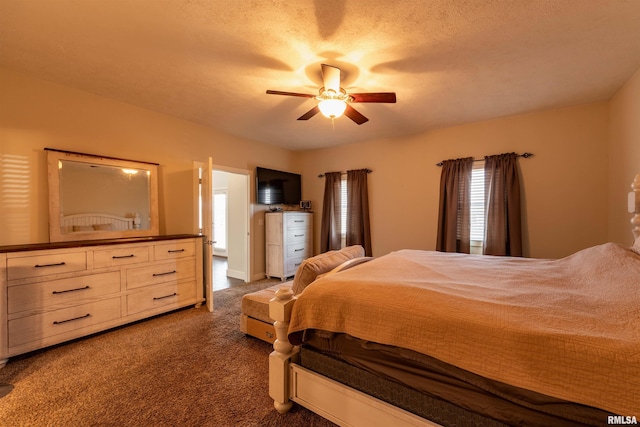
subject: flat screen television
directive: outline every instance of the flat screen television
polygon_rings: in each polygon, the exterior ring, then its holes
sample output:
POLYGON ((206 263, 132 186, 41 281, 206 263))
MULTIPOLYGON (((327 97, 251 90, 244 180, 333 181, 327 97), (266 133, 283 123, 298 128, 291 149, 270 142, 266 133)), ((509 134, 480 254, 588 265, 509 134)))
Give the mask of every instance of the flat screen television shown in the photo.
POLYGON ((257 195, 256 200, 258 204, 271 205, 283 204, 286 205, 298 205, 301 200, 301 175, 298 174, 258 167, 256 169, 256 187, 257 195))

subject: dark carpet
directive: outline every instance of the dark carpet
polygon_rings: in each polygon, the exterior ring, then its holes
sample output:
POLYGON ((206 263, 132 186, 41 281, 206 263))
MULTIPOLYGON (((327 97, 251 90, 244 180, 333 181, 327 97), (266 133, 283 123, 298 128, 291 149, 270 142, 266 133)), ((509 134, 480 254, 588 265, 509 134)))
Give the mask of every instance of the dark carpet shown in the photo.
POLYGON ((273 285, 274 281, 261 281, 214 292, 214 313, 209 313, 205 307, 184 309, 89 337, 11 359, 4 369, 0 369, 0 384, 12 384, 15 388, 0 400, 0 425, 5 426, 321 426, 334 426, 329 422, 297 405, 286 415, 277 414, 268 395, 268 354, 273 350, 269 344, 242 334, 239 330, 240 301, 243 294, 273 285))

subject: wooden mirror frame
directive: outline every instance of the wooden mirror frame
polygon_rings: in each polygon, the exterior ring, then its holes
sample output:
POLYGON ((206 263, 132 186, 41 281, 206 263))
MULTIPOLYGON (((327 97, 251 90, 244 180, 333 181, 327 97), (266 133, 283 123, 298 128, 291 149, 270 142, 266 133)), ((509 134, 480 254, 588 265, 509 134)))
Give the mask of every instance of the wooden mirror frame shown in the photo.
POLYGON ((48 159, 47 158, 49 196, 49 234, 50 242, 55 242, 120 238, 155 236, 159 235, 158 194, 158 164, 75 152, 46 148, 48 159), (59 166, 59 162, 63 160, 96 165, 101 165, 120 168, 149 170, 149 185, 150 189, 149 200, 150 204, 149 209, 150 220, 149 229, 107 230, 72 232, 64 232, 62 226, 61 196, 59 166))

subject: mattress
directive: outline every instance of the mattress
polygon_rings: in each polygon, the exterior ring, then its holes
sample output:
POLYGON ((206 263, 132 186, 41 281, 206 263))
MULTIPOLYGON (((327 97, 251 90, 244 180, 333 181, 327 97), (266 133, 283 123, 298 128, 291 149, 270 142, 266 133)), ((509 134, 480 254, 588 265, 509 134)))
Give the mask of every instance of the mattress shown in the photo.
POLYGON ((307 331, 301 353, 301 365, 307 368, 411 412, 445 426, 497 426, 510 425, 533 426, 560 426, 573 427, 589 425, 596 426, 605 424, 609 413, 599 409, 561 400, 485 378, 416 352, 358 339, 345 334, 338 334, 321 331, 307 331))
POLYGON ((415 351, 483 377, 559 399, 599 408, 616 415, 632 415, 640 412, 640 402, 637 391, 640 387, 640 255, 626 248, 613 244, 605 244, 583 250, 561 260, 542 260, 457 254, 409 250, 397 251, 329 277, 317 279, 300 294, 292 310, 288 339, 293 344, 298 346, 307 330, 321 330, 347 334, 369 341, 415 351))

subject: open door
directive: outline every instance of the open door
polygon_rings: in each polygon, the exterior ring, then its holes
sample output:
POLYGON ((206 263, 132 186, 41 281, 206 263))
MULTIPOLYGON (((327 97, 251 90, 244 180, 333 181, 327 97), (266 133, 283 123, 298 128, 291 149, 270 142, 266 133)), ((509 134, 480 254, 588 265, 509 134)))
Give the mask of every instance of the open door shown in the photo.
POLYGON ((212 312, 214 308, 213 299, 212 249, 214 243, 212 238, 213 234, 212 225, 212 197, 213 193, 211 180, 212 172, 212 158, 209 156, 208 165, 203 167, 201 178, 202 180, 202 227, 204 246, 203 251, 204 263, 204 277, 206 302, 208 310, 212 312))

